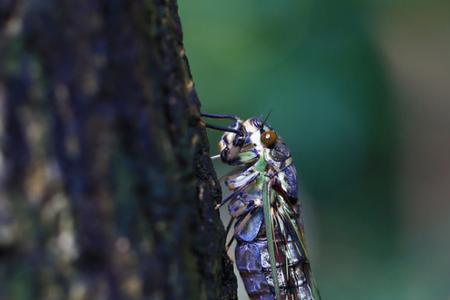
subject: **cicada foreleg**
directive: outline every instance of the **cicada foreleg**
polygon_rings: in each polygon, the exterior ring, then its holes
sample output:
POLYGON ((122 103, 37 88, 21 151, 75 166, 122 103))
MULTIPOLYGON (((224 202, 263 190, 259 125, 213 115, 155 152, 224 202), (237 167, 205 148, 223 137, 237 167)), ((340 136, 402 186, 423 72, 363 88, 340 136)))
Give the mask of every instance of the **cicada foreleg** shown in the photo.
POLYGON ((250 187, 257 179, 259 177, 259 173, 255 172, 253 172, 253 167, 250 167, 240 175, 235 178, 231 179, 230 180, 230 181, 226 183, 229 187, 232 186, 233 188, 233 192, 228 196, 222 200, 220 204, 216 205, 216 209, 218 209, 225 204, 230 200, 233 199, 243 191, 244 191, 250 187))

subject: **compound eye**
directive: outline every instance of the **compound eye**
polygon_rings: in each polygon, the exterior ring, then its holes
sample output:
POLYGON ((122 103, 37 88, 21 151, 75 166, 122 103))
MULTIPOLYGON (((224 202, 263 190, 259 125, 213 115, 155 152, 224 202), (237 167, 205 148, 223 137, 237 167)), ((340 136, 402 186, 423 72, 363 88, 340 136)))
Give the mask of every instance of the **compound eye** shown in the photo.
POLYGON ((264 131, 261 135, 261 140, 262 144, 269 148, 273 147, 275 144, 277 140, 277 134, 273 131, 264 131))

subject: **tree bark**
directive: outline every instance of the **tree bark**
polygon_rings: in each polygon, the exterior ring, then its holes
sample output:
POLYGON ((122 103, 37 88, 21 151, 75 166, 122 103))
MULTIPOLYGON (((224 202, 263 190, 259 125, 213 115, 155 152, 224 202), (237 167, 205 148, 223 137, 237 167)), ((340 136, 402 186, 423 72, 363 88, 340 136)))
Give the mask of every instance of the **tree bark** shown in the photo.
POLYGON ((194 88, 182 43, 182 33, 175 0, 5 0, 0 2, 0 265, 0 299, 236 299, 236 283, 231 264, 224 250, 224 230, 214 206, 222 195, 209 155, 207 136, 199 121, 199 102, 194 88))

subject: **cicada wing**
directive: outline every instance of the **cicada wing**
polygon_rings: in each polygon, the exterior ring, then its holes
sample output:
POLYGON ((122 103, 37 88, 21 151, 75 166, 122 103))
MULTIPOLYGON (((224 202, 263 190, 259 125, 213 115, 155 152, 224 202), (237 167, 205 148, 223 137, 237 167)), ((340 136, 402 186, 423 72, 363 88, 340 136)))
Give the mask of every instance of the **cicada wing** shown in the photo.
POLYGON ((264 217, 266 232, 268 250, 269 254, 269 258, 272 276, 274 288, 275 292, 276 300, 281 300, 280 288, 278 278, 278 274, 276 265, 275 248, 275 242, 273 221, 273 216, 271 206, 272 201, 271 197, 275 194, 271 191, 270 180, 265 176, 263 176, 263 203, 264 217))
POLYGON ((290 236, 293 241, 295 246, 293 250, 296 252, 294 256, 302 257, 304 261, 303 266, 303 270, 308 284, 311 290, 312 295, 314 300, 320 300, 321 298, 311 271, 307 249, 304 234, 301 217, 295 211, 291 204, 286 201, 280 196, 279 201, 278 209, 276 210, 277 218, 282 222, 280 233, 283 237, 283 239, 288 240, 290 236))

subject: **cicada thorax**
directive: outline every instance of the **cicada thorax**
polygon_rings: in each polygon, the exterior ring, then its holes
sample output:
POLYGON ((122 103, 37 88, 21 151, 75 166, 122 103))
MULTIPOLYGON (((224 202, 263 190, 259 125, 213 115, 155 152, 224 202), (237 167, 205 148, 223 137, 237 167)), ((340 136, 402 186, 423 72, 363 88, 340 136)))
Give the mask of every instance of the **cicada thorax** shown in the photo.
POLYGON ((275 175, 273 188, 282 196, 293 204, 297 203, 298 192, 297 181, 297 175, 295 167, 293 164, 291 155, 289 150, 285 143, 281 140, 276 143, 276 145, 269 151, 268 151, 265 157, 269 167, 275 175))

